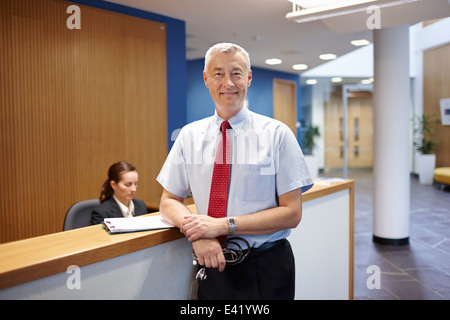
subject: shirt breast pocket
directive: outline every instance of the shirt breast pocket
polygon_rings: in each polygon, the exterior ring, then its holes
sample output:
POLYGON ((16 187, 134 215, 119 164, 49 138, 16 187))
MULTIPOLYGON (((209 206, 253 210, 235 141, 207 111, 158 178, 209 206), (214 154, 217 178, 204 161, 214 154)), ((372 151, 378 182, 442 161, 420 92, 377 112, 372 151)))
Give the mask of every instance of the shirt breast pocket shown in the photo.
POLYGON ((241 196, 243 200, 248 201, 260 201, 272 199, 275 197, 275 175, 273 174, 270 175, 266 174, 267 170, 267 166, 258 164, 253 164, 249 165, 241 165, 239 183, 242 183, 242 191, 241 196))

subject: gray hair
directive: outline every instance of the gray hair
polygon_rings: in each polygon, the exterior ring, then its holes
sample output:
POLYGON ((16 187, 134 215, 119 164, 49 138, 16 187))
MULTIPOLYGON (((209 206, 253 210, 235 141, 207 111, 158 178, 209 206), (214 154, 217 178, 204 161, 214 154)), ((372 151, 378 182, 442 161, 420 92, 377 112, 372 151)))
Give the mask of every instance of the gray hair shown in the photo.
POLYGON ((245 60, 248 72, 251 68, 250 59, 248 52, 240 46, 235 44, 229 43, 218 43, 209 48, 205 55, 205 60, 204 71, 207 71, 209 63, 213 54, 218 52, 225 53, 229 53, 233 54, 240 53, 242 54, 245 60))

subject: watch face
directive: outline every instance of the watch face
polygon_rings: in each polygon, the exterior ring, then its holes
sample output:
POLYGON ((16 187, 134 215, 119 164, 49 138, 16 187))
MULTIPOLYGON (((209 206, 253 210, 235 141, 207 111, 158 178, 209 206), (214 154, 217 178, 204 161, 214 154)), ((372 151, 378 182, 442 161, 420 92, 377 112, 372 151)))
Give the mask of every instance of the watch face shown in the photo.
POLYGON ((228 218, 229 234, 229 235, 233 235, 235 231, 237 226, 236 227, 235 219, 233 218, 228 218))

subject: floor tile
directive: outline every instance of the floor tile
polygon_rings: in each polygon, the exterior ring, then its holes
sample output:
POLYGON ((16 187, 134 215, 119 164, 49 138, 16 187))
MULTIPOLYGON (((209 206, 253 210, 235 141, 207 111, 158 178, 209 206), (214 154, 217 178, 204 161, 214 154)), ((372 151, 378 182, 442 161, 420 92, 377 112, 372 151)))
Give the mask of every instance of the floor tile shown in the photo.
MULTIPOLYGON (((373 175, 371 170, 365 169, 358 170, 350 169, 348 177, 355 180, 354 247, 354 300, 448 300, 450 296, 450 191, 441 189, 431 185, 420 185, 417 178, 411 177, 410 228, 410 244, 402 246, 395 246, 375 244, 372 240, 373 198, 372 193, 373 175), (369 289, 367 282, 372 273, 367 273, 367 268, 373 264, 380 268, 380 275, 381 285, 380 289, 369 289)), ((340 171, 326 173, 322 176, 340 177, 340 171)))

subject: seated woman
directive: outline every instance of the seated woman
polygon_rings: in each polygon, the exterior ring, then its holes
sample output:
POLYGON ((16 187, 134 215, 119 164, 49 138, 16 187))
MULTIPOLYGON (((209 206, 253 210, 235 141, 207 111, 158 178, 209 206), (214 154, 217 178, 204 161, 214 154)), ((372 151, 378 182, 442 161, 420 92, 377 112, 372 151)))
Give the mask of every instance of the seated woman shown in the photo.
POLYGON ((104 218, 127 217, 132 217, 147 214, 147 208, 145 203, 141 200, 133 199, 136 192, 138 180, 138 174, 135 167, 131 164, 123 161, 112 164, 108 171, 108 178, 104 183, 101 189, 100 196, 100 206, 92 211, 91 222, 92 225, 102 223, 104 218))

